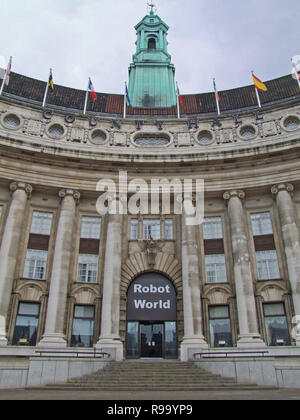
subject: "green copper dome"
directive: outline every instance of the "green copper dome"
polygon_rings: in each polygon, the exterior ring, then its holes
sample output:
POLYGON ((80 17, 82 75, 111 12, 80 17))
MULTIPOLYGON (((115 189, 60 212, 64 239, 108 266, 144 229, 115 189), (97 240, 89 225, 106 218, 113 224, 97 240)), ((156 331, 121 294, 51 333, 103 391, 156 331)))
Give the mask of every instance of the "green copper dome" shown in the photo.
POLYGON ((150 14, 145 16, 135 27, 137 33, 136 52, 133 56, 133 61, 130 65, 129 70, 129 84, 128 88, 131 106, 139 108, 166 108, 175 106, 177 102, 174 76, 175 74, 175 68, 171 61, 171 57, 167 50, 168 43, 167 40, 167 32, 169 28, 158 15, 155 15, 152 10, 150 14))

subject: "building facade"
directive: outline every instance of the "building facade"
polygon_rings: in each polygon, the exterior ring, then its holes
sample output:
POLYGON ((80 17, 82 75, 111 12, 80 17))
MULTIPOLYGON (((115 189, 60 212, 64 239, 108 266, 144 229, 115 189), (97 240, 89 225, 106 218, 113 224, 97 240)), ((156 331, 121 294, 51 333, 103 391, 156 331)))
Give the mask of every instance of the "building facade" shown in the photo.
POLYGON ((127 106, 125 120, 123 116, 124 96, 99 93, 96 102, 89 99, 87 114, 82 113, 85 92, 59 86, 49 95, 46 108, 41 106, 46 83, 14 73, 0 100, 0 346, 13 349, 22 346, 51 349, 95 348, 110 353, 113 359, 134 358, 177 358, 190 361, 196 353, 224 348, 242 350, 279 348, 287 351, 300 345, 297 317, 300 313, 300 147, 300 92, 296 81, 289 75, 267 82, 268 91, 261 95, 262 108, 258 109, 253 85, 220 92, 221 115, 217 116, 213 93, 182 96, 179 119, 176 106, 139 108, 127 106), (174 185, 184 186, 184 180, 204 180, 204 218, 201 224, 188 224, 186 214, 179 211, 174 185), (167 180, 170 185, 170 208, 166 212, 159 189, 153 206, 153 197, 144 195, 153 180, 167 180), (117 186, 116 194, 104 196, 100 186, 107 181, 117 186), (98 211, 101 203, 116 203, 117 211, 104 214, 98 211), (128 212, 128 203, 137 208, 137 212, 128 212))

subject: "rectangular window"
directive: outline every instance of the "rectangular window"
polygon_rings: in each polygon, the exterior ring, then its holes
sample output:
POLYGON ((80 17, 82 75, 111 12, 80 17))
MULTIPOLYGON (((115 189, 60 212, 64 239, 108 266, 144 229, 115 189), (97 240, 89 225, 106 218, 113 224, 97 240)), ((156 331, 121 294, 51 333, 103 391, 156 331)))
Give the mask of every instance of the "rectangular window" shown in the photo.
POLYGON ((34 211, 33 214, 31 228, 30 233, 45 235, 50 235, 51 231, 51 227, 53 214, 51 213, 36 211, 34 211))
POLYGON ((259 280, 264 280, 279 279, 280 275, 276 250, 270 250, 268 251, 258 251, 257 250, 256 255, 258 270, 258 276, 259 280))
POLYGON ((92 283, 96 283, 97 281, 98 267, 98 255, 92 254, 79 254, 78 261, 78 272, 77 281, 79 282, 92 283))
POLYGON ((94 306, 85 306, 75 305, 74 309, 73 324, 72 328, 71 347, 92 347, 93 345, 94 330, 95 316, 95 310, 94 306))
POLYGON ((81 232, 81 238, 90 239, 100 239, 101 227, 101 218, 97 217, 82 217, 81 232))
POLYGON ((139 223, 138 219, 131 219, 131 229, 130 238, 133 240, 138 240, 139 238, 139 223))
POLYGON ((44 280, 45 278, 46 267, 47 261, 48 252, 47 251, 37 250, 28 249, 27 251, 24 269, 24 277, 27 278, 40 280, 44 280))
POLYGON ((211 347, 222 347, 227 346, 231 347, 233 345, 232 343, 231 320, 230 322, 229 306, 215 306, 213 307, 209 307, 209 319, 210 335, 210 339, 211 347))
POLYGON ((165 238, 166 240, 170 240, 174 239, 173 230, 173 220, 171 219, 165 219, 165 238))
POLYGON ((40 305, 32 303, 24 303, 20 302, 18 310, 14 332, 13 341, 12 345, 26 345, 35 346, 37 339, 37 332, 39 320, 40 305))
POLYGON ((203 232, 204 240, 209 239, 219 239, 223 238, 222 225, 222 218, 220 217, 205 217, 203 221, 203 232))
POLYGON ((268 235, 273 234, 272 222, 271 220, 270 213, 268 212, 265 212, 261 213, 255 213, 251 214, 251 218, 253 234, 255 236, 268 235))
POLYGON ((271 304, 263 304, 264 314, 265 327, 267 338, 267 342, 269 346, 284 345, 291 345, 289 331, 283 303, 273 303, 271 304))
POLYGON ((160 229, 161 229, 161 225, 160 220, 150 219, 145 219, 143 222, 143 232, 144 239, 150 239, 157 240, 161 238, 160 229))
POLYGON ((206 255, 205 257, 206 275, 206 282, 209 283, 226 283, 227 281, 226 269, 225 256, 221 254, 216 254, 218 255, 206 255))
POLYGON ((4 206, 0 205, 0 219, 1 219, 3 207, 4 206))

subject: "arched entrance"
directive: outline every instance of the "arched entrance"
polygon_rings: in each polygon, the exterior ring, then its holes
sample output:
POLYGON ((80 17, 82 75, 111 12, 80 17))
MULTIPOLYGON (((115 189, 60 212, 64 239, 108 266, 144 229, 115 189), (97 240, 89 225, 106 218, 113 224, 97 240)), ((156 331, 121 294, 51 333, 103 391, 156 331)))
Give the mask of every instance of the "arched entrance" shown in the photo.
POLYGON ((137 277, 131 284, 128 290, 127 297, 127 323, 126 346, 126 354, 127 358, 177 358, 177 322, 176 291, 171 281, 162 275, 157 273, 146 273, 137 277))

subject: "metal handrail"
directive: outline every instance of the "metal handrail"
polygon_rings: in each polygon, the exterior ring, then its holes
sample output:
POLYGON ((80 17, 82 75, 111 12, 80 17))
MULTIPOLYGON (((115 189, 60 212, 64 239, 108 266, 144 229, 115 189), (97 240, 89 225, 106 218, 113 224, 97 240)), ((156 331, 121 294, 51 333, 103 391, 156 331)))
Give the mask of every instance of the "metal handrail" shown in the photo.
POLYGON ((241 358, 244 358, 251 357, 251 355, 256 354, 256 355, 260 354, 261 356, 259 357, 265 357, 266 354, 270 354, 268 350, 245 351, 233 351, 227 350, 229 351, 223 350, 225 351, 209 352, 203 352, 193 353, 195 354, 193 356, 195 360, 197 356, 203 357, 201 356, 206 356, 206 358, 208 358, 207 356, 211 356, 211 358, 216 357, 228 357, 236 355, 242 355, 237 357, 241 358))
POLYGON ((110 358, 110 354, 105 352, 99 351, 93 350, 95 351, 90 351, 70 350, 54 350, 40 349, 36 349, 34 353, 38 353, 40 358, 41 357, 50 354, 52 358, 53 357, 66 357, 66 355, 69 355, 74 358, 86 358, 90 356, 93 358, 101 358, 103 359, 110 358))

